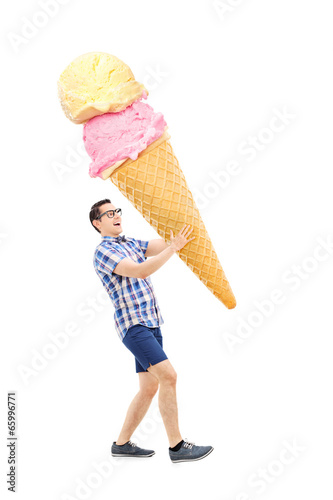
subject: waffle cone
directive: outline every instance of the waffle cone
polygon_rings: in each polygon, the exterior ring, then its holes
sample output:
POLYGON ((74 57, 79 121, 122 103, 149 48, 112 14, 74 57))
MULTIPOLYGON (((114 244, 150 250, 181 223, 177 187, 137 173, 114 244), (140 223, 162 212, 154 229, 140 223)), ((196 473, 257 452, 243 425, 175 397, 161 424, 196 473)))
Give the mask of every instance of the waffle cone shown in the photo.
POLYGON ((122 165, 110 168, 110 179, 135 207, 165 241, 170 240, 170 228, 176 236, 185 223, 194 228, 191 237, 195 236, 195 239, 186 244, 178 253, 180 258, 212 293, 229 309, 235 308, 236 302, 234 295, 228 282, 194 200, 170 143, 167 134, 144 150, 135 161, 128 159, 122 165))

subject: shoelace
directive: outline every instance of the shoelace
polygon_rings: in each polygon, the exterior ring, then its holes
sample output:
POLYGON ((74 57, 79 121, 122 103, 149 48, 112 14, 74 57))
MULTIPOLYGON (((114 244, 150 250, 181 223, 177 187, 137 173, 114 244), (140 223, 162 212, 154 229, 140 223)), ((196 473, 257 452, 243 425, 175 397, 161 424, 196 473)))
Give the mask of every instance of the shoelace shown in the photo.
POLYGON ((133 443, 135 442, 130 441, 127 443, 134 447, 138 446, 136 445, 138 444, 133 443))
POLYGON ((192 443, 187 440, 187 438, 185 438, 184 441, 184 447, 191 449, 192 449, 193 445, 195 445, 195 443, 192 443))

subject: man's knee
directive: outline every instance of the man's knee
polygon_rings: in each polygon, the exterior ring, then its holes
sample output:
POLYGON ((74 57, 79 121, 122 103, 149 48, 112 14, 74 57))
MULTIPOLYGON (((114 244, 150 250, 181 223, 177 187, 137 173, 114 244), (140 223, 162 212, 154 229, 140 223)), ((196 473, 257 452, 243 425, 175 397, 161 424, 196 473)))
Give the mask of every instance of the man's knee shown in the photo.
POLYGON ((175 385, 177 381, 177 374, 175 370, 174 369, 170 369, 164 373, 161 380, 160 379, 160 383, 166 383, 170 384, 175 385))
POLYGON ((173 367, 168 359, 166 360, 161 362, 156 364, 157 365, 151 365, 148 367, 148 371, 152 373, 157 377, 160 384, 176 384, 177 378, 177 374, 173 367))
POLYGON ((142 394, 146 397, 150 397, 153 398, 157 392, 159 387, 159 384, 156 380, 156 384, 155 382, 141 388, 140 390, 142 394))
POLYGON ((176 384, 177 380, 177 374, 174 370, 173 372, 171 372, 169 381, 174 384, 176 384))

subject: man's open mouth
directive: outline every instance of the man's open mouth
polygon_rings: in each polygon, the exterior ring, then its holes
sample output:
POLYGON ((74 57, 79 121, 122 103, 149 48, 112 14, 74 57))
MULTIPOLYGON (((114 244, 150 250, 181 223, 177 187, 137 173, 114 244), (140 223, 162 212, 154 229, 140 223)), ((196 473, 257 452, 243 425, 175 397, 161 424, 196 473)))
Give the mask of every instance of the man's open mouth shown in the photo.
POLYGON ((117 222, 113 224, 116 226, 120 226, 120 222, 117 222))

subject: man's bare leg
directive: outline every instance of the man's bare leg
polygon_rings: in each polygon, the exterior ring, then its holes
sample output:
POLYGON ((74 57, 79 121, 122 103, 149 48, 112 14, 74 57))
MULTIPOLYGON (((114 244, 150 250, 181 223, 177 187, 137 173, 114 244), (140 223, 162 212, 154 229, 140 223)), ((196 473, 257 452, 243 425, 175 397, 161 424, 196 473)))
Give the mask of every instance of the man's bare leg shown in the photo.
POLYGON ((142 420, 149 408, 153 398, 158 390, 159 384, 158 380, 152 373, 146 372, 138 372, 139 378, 140 389, 132 401, 128 409, 124 423, 119 436, 116 442, 117 445, 122 445, 129 441, 131 436, 142 420))
POLYGON ((176 387, 177 375, 168 358, 165 360, 154 365, 150 365, 148 369, 149 372, 157 377, 160 385, 158 399, 160 412, 165 426, 171 448, 177 445, 182 439, 179 428, 178 419, 178 411, 176 393, 176 387))

